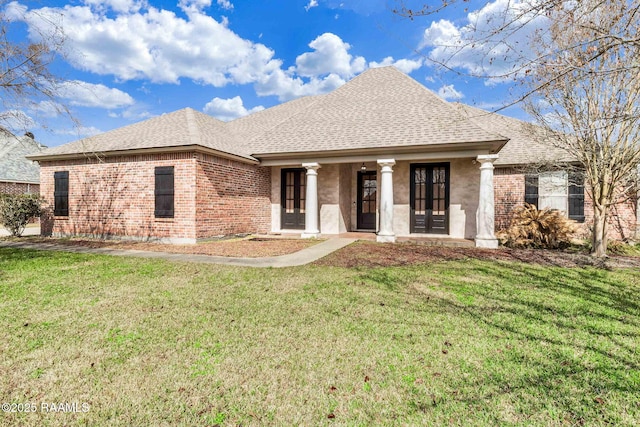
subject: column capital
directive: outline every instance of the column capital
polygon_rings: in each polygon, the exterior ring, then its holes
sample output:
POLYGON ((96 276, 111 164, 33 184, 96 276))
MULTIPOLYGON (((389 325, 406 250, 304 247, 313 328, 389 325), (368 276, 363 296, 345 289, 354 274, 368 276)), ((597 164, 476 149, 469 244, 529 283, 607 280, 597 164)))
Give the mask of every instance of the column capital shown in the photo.
POLYGON ((396 163, 395 159, 378 159, 377 162, 377 164, 383 168, 386 168, 384 167, 391 169, 396 163))
POLYGON ((302 163, 302 167, 303 167, 308 170, 306 171, 312 170, 317 171, 321 166, 319 163, 315 162, 311 162, 309 163, 302 163))
POLYGON ((486 155, 478 155, 475 160, 481 163, 480 169, 487 168, 493 168, 493 163, 500 157, 496 154, 490 154, 486 155))

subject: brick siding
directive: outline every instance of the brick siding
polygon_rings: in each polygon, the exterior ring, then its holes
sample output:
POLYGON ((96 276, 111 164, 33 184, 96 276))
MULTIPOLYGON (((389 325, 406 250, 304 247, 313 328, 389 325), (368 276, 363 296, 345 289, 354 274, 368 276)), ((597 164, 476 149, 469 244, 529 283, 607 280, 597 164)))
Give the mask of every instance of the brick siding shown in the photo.
MULTIPOLYGON (((496 168, 494 175, 495 205, 495 230, 505 230, 509 225, 513 210, 516 206, 523 205, 524 199, 525 175, 511 168, 496 168)), ((635 202, 628 201, 617 204, 610 210, 609 227, 609 237, 615 239, 626 239, 634 236, 636 224, 636 207, 635 202)), ((577 236, 587 238, 590 234, 590 229, 593 223, 593 211, 592 202, 585 191, 585 204, 584 208, 585 222, 581 225, 577 236)))
POLYGON ((270 225, 270 168, 260 167, 222 158, 191 152, 84 159, 80 160, 41 162, 41 183, 42 195, 51 211, 54 203, 54 171, 69 171, 69 217, 53 217, 43 228, 45 233, 50 232, 56 235, 87 235, 101 237, 126 237, 138 239, 184 239, 191 241, 201 238, 243 233, 268 232, 270 225), (174 218, 154 218, 155 198, 155 169, 159 166, 174 166, 175 210, 174 218))
POLYGON ((21 194, 39 194, 40 184, 26 183, 12 182, 0 181, 0 194, 10 194, 14 195, 21 194))
POLYGON ((41 163, 41 194, 53 211, 54 171, 69 171, 69 217, 55 217, 50 231, 55 235, 87 235, 101 237, 128 237, 145 239, 166 238, 195 240, 195 188, 193 177, 195 173, 195 161, 192 153, 168 153, 163 154, 111 157, 100 159, 91 156, 83 160, 61 161, 47 161, 41 163), (155 200, 155 170, 156 166, 175 166, 175 218, 154 218, 155 200))
POLYGON ((197 160, 196 233, 198 238, 214 237, 228 235, 260 232, 265 233, 269 231, 271 223, 271 208, 270 204, 271 182, 271 169, 267 167, 261 167, 214 156, 199 153, 195 155, 197 160))

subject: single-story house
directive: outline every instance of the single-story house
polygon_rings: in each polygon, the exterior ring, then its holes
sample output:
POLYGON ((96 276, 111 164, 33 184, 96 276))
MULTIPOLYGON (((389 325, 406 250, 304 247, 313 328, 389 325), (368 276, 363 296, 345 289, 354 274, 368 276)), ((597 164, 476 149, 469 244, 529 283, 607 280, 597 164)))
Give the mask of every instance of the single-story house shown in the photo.
MULTIPOLYGON (((496 164, 511 171, 512 161, 501 156, 502 151, 525 159, 532 145, 519 141, 487 119, 495 115, 473 113, 458 104, 448 103, 393 66, 368 70, 331 93, 297 99, 226 123, 188 108, 50 149, 29 158, 41 162, 41 194, 48 200, 54 212, 52 232, 56 235, 85 235, 163 240, 177 243, 239 233, 297 233, 306 238, 354 231, 377 232, 377 241, 390 242, 401 236, 474 239, 478 247, 496 247, 495 218, 502 184, 494 185, 496 164), (516 140, 511 154, 509 138, 516 140)), ((521 183, 523 203, 525 178, 521 183)))
POLYGON ((5 129, 0 127, 0 194, 22 194, 26 193, 39 194, 40 170, 38 163, 27 159, 25 156, 38 153, 47 148, 35 140, 33 134, 27 133, 23 136, 19 137, 5 129))

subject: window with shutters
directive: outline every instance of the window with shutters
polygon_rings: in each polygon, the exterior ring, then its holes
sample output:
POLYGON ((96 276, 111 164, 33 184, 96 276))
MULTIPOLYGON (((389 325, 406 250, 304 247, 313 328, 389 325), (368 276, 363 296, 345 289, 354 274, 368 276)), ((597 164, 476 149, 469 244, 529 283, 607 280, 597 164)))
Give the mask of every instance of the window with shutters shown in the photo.
POLYGON ((155 218, 174 218, 174 166, 166 166, 164 167, 155 167, 155 218))
POLYGON ((69 171, 59 171, 54 173, 54 216, 69 216, 69 171))
POLYGON ((525 192, 524 201, 535 206, 539 209, 546 209, 544 208, 556 209, 566 213, 567 217, 580 222, 584 222, 584 195, 583 174, 578 172, 554 171, 537 174, 525 175, 525 192))

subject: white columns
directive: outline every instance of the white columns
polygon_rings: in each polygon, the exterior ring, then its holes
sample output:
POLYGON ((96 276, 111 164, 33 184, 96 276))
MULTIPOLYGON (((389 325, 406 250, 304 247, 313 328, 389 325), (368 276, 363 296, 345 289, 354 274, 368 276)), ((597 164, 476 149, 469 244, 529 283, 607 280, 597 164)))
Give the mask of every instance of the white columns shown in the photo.
POLYGON ((321 166, 317 163, 303 163, 302 166, 307 169, 306 176, 305 219, 305 229, 301 236, 303 238, 315 238, 319 237, 318 218, 318 194, 317 171, 321 166))
POLYGON ((393 167, 395 164, 395 159, 381 159, 377 161, 381 168, 380 188, 379 229, 377 236, 377 242, 395 242, 396 238, 393 229, 393 210, 394 206, 393 193, 393 167))
POLYGON ((498 248, 498 241, 494 235, 495 221, 494 190, 493 179, 493 172, 494 168, 493 163, 498 157, 498 155, 479 155, 476 160, 481 163, 480 169, 481 173, 480 176, 479 203, 476 215, 476 220, 477 234, 475 240, 476 247, 491 248, 498 248))

